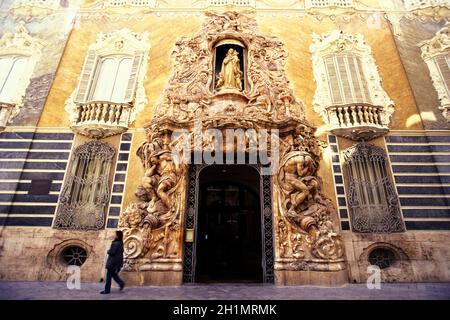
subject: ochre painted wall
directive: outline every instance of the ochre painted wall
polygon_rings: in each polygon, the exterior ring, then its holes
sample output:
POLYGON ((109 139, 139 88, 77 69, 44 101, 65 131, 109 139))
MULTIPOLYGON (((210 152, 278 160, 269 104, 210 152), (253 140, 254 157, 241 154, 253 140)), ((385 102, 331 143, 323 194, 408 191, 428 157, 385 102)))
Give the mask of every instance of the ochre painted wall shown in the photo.
MULTIPOLYGON (((400 130, 422 129, 421 120, 417 113, 417 108, 391 33, 386 22, 380 19, 377 24, 353 15, 348 22, 343 22, 339 19, 332 21, 329 17, 319 21, 313 16, 302 17, 286 14, 258 14, 257 19, 260 31, 265 34, 276 36, 284 42, 289 55, 286 66, 286 72, 298 101, 303 101, 307 119, 316 126, 320 128, 319 133, 325 132, 324 123, 320 116, 314 112, 312 105, 316 86, 314 81, 311 56, 309 48, 312 42, 312 34, 328 32, 335 29, 341 29, 352 34, 356 31, 364 34, 366 41, 372 49, 383 83, 383 87, 395 104, 395 112, 391 121, 391 129, 400 130)), ((40 127, 69 126, 68 116, 64 108, 65 101, 76 88, 88 46, 95 42, 96 36, 99 32, 110 32, 125 27, 136 32, 148 31, 150 35, 149 40, 151 46, 145 86, 148 102, 147 107, 138 115, 136 121, 129 127, 142 128, 151 118, 152 108, 161 96, 165 85, 173 71, 171 53, 177 40, 184 36, 192 36, 199 30, 203 19, 203 14, 192 15, 172 14, 161 13, 159 17, 154 14, 145 15, 142 21, 125 15, 115 22, 105 18, 97 20, 84 20, 72 31, 55 79, 39 123, 40 127)))

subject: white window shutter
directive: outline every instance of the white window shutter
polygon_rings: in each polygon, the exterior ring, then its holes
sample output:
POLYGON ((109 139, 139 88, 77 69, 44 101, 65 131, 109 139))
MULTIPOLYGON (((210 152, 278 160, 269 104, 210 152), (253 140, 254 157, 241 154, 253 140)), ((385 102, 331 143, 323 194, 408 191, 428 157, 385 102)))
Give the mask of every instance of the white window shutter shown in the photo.
POLYGON ((340 90, 340 85, 337 71, 336 70, 335 65, 334 56, 328 56, 324 58, 324 62, 326 67, 328 79, 329 88, 330 88, 331 97, 333 104, 342 104, 343 102, 342 96, 340 90))
POLYGON ((450 61, 449 57, 446 55, 440 55, 442 56, 437 56, 435 59, 437 66, 438 66, 441 77, 446 86, 448 92, 450 93, 450 69, 449 65, 450 61))
POLYGON ((135 95, 137 79, 140 65, 143 57, 143 53, 142 52, 138 52, 134 57, 131 70, 130 76, 127 87, 124 100, 125 102, 129 102, 133 101, 135 95))
POLYGON ((80 78, 76 97, 75 102, 86 102, 87 97, 91 86, 95 68, 97 57, 95 51, 89 50, 85 59, 85 60, 80 78))

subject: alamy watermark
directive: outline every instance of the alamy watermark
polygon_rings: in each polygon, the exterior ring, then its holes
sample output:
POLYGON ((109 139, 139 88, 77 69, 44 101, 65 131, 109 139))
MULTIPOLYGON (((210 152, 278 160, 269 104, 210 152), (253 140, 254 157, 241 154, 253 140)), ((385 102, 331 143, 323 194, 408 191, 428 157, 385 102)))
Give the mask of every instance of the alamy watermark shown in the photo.
POLYGON ((370 290, 376 289, 380 290, 381 288, 381 270, 378 266, 374 265, 370 265, 367 267, 367 271, 368 277, 366 283, 367 288, 370 290))

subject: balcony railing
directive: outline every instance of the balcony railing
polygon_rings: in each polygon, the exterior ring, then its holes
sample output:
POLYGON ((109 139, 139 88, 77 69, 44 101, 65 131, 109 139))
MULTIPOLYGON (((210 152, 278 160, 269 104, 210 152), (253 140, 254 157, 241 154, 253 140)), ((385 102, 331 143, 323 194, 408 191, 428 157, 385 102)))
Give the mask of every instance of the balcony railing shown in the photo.
POLYGON ((87 136, 95 138, 101 138, 125 132, 128 128, 130 116, 133 106, 128 103, 119 103, 100 101, 91 101, 93 102, 79 103, 76 104, 77 117, 75 121, 73 121, 71 126, 73 130, 87 136))
POLYGON ((385 123, 385 112, 383 107, 375 106, 367 104, 347 104, 349 105, 335 106, 331 106, 326 108, 330 125, 332 127, 330 131, 337 135, 340 135, 355 140, 369 140, 381 135, 388 131, 388 127, 385 123))
POLYGON ((328 7, 349 8, 354 6, 353 1, 354 0, 305 0, 305 8, 308 9, 315 8, 328 7))

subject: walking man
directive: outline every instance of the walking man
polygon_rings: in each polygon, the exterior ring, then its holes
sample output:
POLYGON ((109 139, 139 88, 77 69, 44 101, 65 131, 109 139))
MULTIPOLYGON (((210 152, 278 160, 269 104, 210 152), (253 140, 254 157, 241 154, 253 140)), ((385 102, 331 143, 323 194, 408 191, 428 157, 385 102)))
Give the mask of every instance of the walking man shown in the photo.
POLYGON ((115 237, 108 252, 108 258, 106 264, 107 273, 106 277, 105 290, 100 292, 102 294, 109 294, 111 287, 111 280, 114 279, 120 287, 120 290, 123 290, 125 283, 118 274, 123 265, 123 235, 122 231, 116 230, 115 237))

